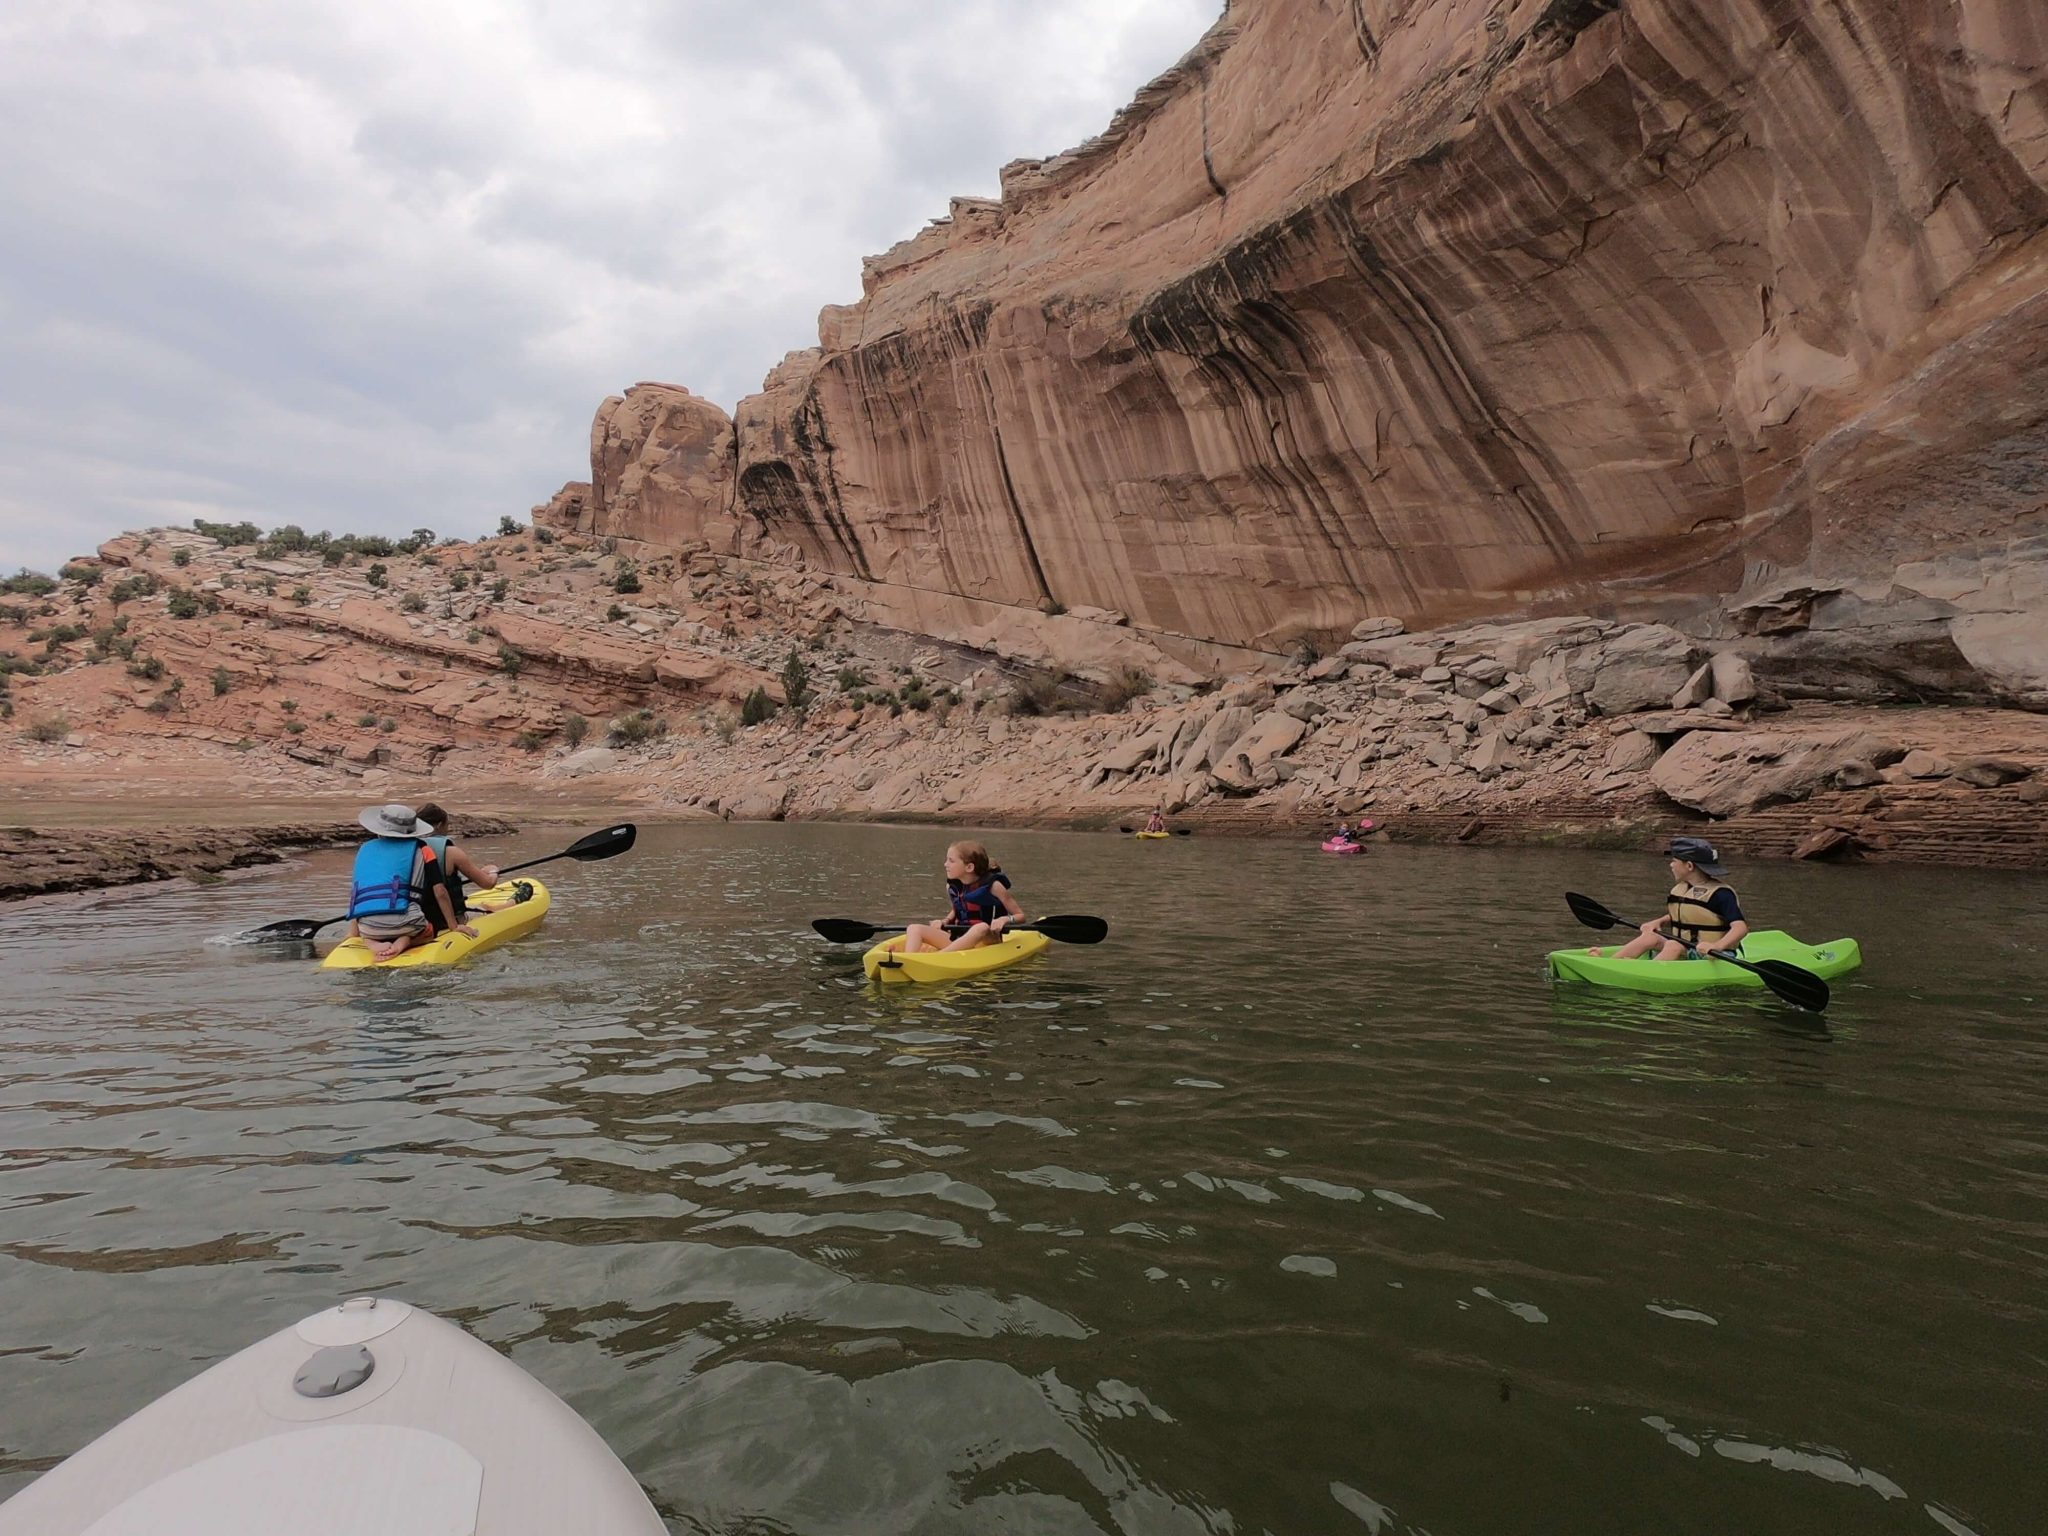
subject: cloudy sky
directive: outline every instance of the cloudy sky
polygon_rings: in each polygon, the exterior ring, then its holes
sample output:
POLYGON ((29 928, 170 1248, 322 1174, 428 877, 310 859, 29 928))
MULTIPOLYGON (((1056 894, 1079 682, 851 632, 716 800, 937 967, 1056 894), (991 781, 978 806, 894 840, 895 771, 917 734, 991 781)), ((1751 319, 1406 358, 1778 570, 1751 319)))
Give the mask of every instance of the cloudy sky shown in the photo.
POLYGON ((916 231, 955 194, 994 195, 1002 162, 1071 148, 1191 45, 1221 10, 1221 0, 444 0, 18 0, 0 10, 0 569, 49 568, 123 529, 204 517, 351 531, 482 533, 587 474, 588 423, 600 398, 642 378, 682 383, 730 408, 789 349, 815 344, 818 307, 859 297, 859 260, 916 231))

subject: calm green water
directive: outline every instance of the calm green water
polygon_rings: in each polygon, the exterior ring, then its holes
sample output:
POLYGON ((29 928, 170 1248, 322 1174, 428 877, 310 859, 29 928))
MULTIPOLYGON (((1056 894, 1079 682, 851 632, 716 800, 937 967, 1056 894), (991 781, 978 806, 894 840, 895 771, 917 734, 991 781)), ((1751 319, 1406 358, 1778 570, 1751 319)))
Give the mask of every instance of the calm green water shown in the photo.
MULTIPOLYGON (((1736 873, 1752 917, 1814 939, 1857 935, 1869 956, 1820 1030, 1755 993, 1660 1001, 1551 986, 1541 951, 1590 938, 1563 910, 1567 886, 1647 916, 1663 873, 1655 857, 1393 848, 1342 861, 1296 845, 1013 834, 991 838, 1030 910, 1104 913, 1112 939, 949 989, 878 990, 806 929, 812 915, 929 916, 945 833, 855 827, 646 828, 636 852, 611 864, 551 866, 558 903, 543 932, 458 972, 348 975, 199 938, 342 905, 343 856, 215 888, 0 911, 0 1495, 206 1364, 346 1294, 388 1290, 464 1323, 560 1393, 607 1437, 678 1531, 868 1533, 884 1531, 2021 1533, 2041 1530, 2048 1395, 2048 882, 1977 874, 1764 867, 1736 873)), ((492 856, 551 852, 572 833, 510 840, 492 856)))

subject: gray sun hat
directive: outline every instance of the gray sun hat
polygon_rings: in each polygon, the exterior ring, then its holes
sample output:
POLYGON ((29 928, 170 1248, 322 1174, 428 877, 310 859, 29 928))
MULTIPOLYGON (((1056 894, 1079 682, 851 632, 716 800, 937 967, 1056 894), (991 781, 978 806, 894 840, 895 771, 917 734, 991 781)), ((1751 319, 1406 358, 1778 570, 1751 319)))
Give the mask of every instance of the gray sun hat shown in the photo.
POLYGON ((1712 879, 1720 879, 1726 874, 1725 867, 1719 862, 1717 851, 1709 841, 1698 837, 1682 836, 1673 838, 1665 850, 1667 856, 1692 864, 1703 874, 1712 879))
POLYGON ((376 836, 400 838, 429 836, 433 830, 429 824, 418 819, 410 807, 396 802, 365 809, 358 817, 359 824, 376 836))

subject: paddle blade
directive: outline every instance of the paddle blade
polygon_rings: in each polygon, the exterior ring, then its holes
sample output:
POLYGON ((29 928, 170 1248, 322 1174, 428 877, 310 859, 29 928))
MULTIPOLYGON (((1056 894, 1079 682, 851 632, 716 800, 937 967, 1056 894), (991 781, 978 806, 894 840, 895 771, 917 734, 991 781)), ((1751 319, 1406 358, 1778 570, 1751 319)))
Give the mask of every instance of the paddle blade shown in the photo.
POLYGON ((338 918, 325 920, 293 919, 270 924, 248 931, 238 936, 241 942, 302 942, 312 940, 321 929, 343 919, 338 918))
POLYGON ((1782 960, 1766 959, 1754 963, 1753 968, 1774 994, 1797 1007, 1815 1012, 1825 1011, 1830 1001, 1830 991, 1824 979, 1802 968, 1782 960))
POLYGON ((815 932, 829 942, 838 944, 864 942, 870 940, 883 930, 872 924, 856 920, 840 918, 820 918, 812 921, 811 925, 815 932))
POLYGON ((1566 901, 1575 918, 1587 926, 1600 930, 1637 926, 1619 917, 1597 902, 1579 893, 1566 892, 1566 901))
POLYGON ((1071 944, 1092 944, 1102 942, 1108 934, 1108 925, 1105 919, 1090 915, 1054 915, 1022 923, 1016 926, 1041 932, 1056 942, 1071 944))
POLYGON ((562 856, 584 862, 610 858, 624 853, 632 848, 637 836, 637 827, 633 824, 620 824, 588 835, 566 850, 562 856))

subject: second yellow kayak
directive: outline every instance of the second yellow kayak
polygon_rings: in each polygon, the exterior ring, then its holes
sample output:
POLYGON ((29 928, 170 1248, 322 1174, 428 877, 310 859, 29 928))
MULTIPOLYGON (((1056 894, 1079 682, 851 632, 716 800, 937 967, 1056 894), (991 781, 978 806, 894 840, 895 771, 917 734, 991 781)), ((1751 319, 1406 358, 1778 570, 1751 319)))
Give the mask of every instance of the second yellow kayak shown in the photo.
POLYGON ((1028 930, 1006 934, 1000 941, 965 950, 949 951, 924 951, 906 956, 889 946, 901 943, 900 937, 876 944, 863 955, 863 967, 868 978, 886 982, 939 982, 955 980, 1008 966, 1043 951, 1051 941, 1043 933, 1028 930))

